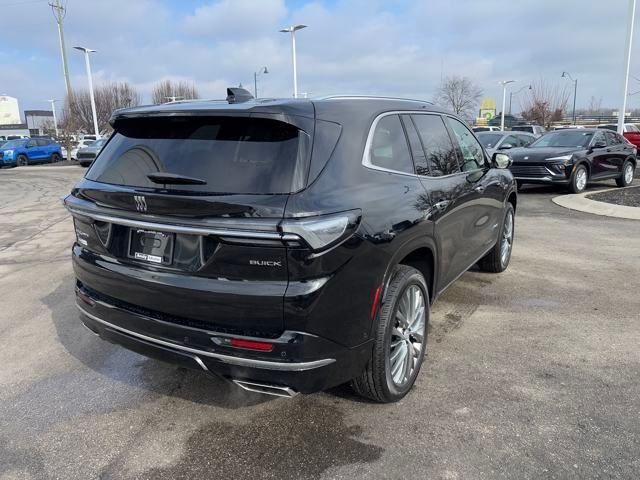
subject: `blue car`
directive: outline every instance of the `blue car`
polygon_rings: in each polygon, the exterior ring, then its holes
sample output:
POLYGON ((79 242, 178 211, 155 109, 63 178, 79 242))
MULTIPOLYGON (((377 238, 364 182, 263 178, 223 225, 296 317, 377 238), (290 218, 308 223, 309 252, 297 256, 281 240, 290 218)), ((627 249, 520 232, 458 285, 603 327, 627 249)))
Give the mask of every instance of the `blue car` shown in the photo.
POLYGON ((7 141, 0 148, 0 167, 9 166, 21 166, 38 163, 54 163, 62 160, 61 146, 50 138, 24 138, 7 141))

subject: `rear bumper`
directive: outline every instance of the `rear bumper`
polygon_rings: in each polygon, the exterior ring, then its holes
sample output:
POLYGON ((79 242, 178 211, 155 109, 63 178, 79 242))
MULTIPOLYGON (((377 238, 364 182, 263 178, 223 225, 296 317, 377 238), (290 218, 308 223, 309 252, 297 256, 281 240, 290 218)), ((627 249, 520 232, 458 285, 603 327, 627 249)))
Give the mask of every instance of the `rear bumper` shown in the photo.
POLYGON ((250 338, 255 340, 274 344, 271 352, 258 352, 227 346, 223 341, 230 335, 164 322, 106 302, 93 296, 79 283, 76 289, 80 317, 85 326, 102 338, 149 357, 186 367, 206 371, 228 379, 260 383, 289 388, 295 392, 312 393, 344 383, 359 374, 365 366, 373 345, 369 342, 354 348, 347 348, 325 339, 302 332, 285 331, 279 338, 250 338))

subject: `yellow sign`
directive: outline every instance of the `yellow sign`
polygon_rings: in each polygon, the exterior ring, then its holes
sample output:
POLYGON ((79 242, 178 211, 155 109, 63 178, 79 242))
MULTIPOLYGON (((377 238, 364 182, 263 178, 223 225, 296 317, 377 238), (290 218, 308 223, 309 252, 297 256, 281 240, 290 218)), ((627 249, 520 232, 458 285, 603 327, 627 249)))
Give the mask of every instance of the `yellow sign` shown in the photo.
POLYGON ((496 114, 496 104, 494 100, 490 98, 485 98, 482 102, 480 108, 480 113, 479 117, 483 118, 487 121, 491 120, 496 114))

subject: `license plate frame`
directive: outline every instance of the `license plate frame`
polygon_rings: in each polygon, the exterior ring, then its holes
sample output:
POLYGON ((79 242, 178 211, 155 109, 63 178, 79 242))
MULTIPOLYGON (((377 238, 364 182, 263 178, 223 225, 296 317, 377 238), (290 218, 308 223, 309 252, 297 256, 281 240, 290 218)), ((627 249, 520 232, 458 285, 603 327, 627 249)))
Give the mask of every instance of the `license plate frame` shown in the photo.
POLYGON ((167 266, 172 264, 173 260, 173 253, 175 242, 175 233, 158 231, 139 228, 130 228, 127 249, 127 256, 132 259, 150 265, 160 265, 167 266))

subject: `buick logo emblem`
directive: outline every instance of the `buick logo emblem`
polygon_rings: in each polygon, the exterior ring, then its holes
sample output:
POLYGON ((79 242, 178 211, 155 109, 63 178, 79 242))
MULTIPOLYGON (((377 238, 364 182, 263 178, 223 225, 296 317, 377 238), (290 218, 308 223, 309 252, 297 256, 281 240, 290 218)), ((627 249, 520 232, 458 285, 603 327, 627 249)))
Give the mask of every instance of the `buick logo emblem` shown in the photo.
POLYGON ((145 197, 140 195, 135 195, 134 198, 135 203, 137 211, 142 212, 147 212, 147 206, 145 197))

